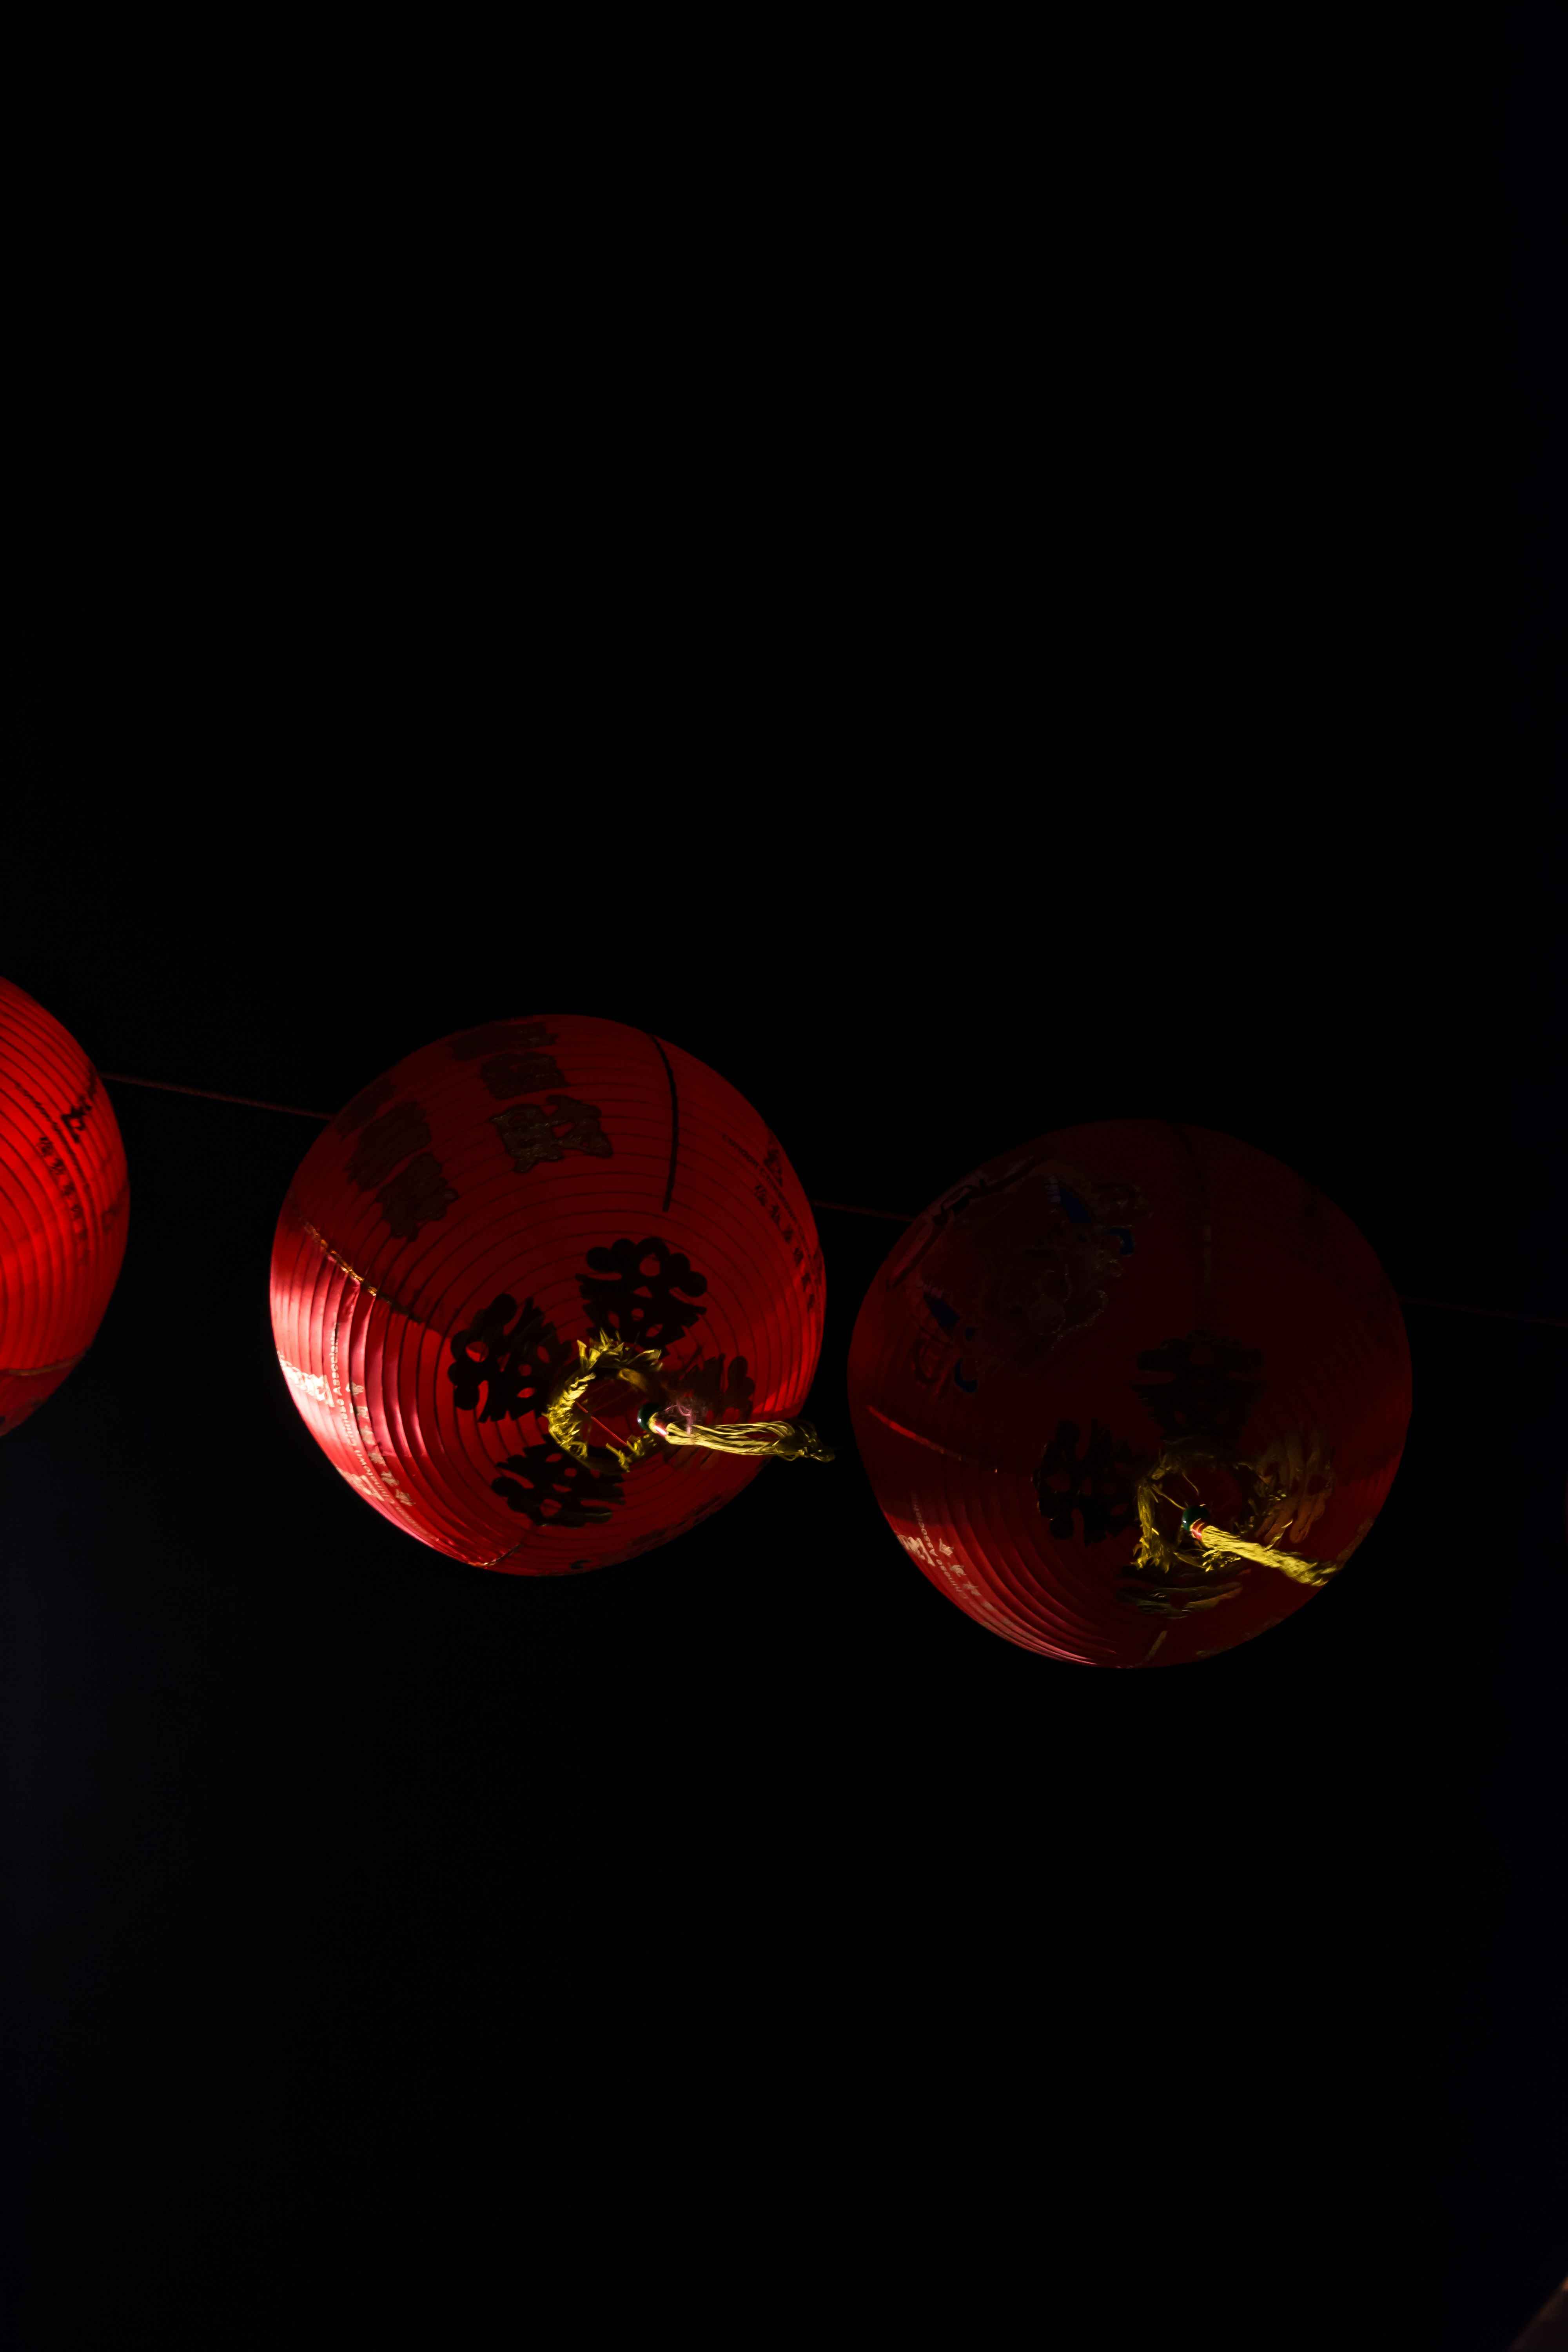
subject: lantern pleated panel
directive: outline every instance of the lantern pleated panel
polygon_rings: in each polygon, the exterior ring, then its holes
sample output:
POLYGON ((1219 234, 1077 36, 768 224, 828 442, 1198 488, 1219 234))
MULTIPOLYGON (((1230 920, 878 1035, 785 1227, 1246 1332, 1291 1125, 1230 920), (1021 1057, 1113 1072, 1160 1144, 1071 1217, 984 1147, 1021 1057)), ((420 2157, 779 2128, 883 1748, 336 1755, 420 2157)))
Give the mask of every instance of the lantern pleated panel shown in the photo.
POLYGON ((122 1140, 103 1086, 85 1052, 65 1028, 20 988, 0 979, 0 1434, 13 1431, 63 1382, 98 1332, 122 1262, 128 1224, 128 1177, 122 1140))
MULTIPOLYGON (((715 1423, 794 1415, 809 1390, 822 1342, 823 1269, 815 1225, 795 1175, 760 1115, 727 1082, 676 1045, 612 1020, 565 1015, 499 1021, 423 1047, 361 1093, 311 1147, 289 1191, 277 1227, 270 1283, 276 1348, 300 1413, 339 1472, 392 1523, 457 1560, 520 1575, 560 1575, 626 1559, 666 1542, 718 1510, 763 1467, 761 1460, 706 1451, 664 1452, 607 1477, 563 1454, 542 1419, 553 1385, 595 1331, 662 1355, 666 1371, 715 1423)), ((599 1448, 631 1434, 636 1394, 613 1381, 590 1398, 599 1448)))
POLYGON ((1399 1463, 1410 1412, 1410 1363, 1400 1307, 1372 1249, 1347 1217, 1289 1169, 1240 1141, 1197 1128, 1128 1120, 1066 1129, 992 1160, 935 1202, 892 1250, 859 1310, 848 1367, 853 1424, 872 1486, 893 1532, 930 1581, 980 1623, 1039 1654, 1103 1666, 1162 1665, 1202 1659, 1253 1637, 1296 1611, 1340 1570, 1370 1531, 1399 1463))

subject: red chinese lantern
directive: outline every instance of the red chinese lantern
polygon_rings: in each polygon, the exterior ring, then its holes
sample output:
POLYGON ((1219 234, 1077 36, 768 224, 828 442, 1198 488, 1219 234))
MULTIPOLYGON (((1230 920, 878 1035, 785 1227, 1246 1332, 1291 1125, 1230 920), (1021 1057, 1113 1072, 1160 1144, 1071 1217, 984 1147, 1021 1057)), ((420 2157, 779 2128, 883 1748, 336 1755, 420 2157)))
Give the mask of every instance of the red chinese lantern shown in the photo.
POLYGON ((111 1107, 89 1057, 66 1029, 21 989, 0 980, 0 1433, 13 1430, 59 1386, 95 1337, 123 1260, 128 1218, 128 1179, 123 1146, 111 1107))
POLYGON ((1345 1562, 1370 1528, 1397 1470, 1410 1411, 1410 1365, 1400 1307, 1367 1242, 1321 1193, 1265 1154, 1219 1133, 1150 1121, 1117 1121, 1068 1129, 999 1157, 948 1192, 917 1220, 872 1283, 858 1319, 848 1366, 853 1423, 873 1487, 895 1534, 929 1579, 979 1622, 1038 1654, 1088 1664, 1130 1666, 1192 1661, 1237 1645, 1293 1612, 1345 1562))
POLYGON ((774 1137, 735 1089, 680 1048, 610 1020, 567 1016, 493 1023, 423 1047, 359 1094, 310 1149, 288 1192, 275 1236, 271 1294, 276 1347, 300 1411, 335 1467, 387 1518, 436 1549, 469 1564, 531 1575, 571 1572, 634 1557, 707 1517, 751 1480, 767 1454, 823 1456, 809 1425, 794 1421, 818 1361, 823 1318, 823 1265, 810 1208, 774 1137))

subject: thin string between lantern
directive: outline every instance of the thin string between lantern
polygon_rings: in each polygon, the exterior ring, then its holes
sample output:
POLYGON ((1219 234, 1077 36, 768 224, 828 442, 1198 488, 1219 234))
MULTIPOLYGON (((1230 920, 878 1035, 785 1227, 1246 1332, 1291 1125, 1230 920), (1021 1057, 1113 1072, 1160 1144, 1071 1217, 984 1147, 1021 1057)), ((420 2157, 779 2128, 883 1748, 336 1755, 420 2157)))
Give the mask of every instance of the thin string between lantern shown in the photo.
POLYGON ((113 1083, 121 1083, 160 1091, 169 1091, 202 1099, 224 1102, 310 1118, 326 1124, 337 1115, 279 1103, 195 1087, 173 1082, 153 1080, 104 1070, 98 1075, 113 1083))
MULTIPOLYGON (((336 1114, 165 1081, 159 1081, 104 1070, 98 1075, 111 1082, 304 1118, 324 1124, 330 1123, 336 1114)), ((1400 1304, 1568 1330, 1568 1318, 1507 1310, 1396 1293, 1400 1304)), ((820 1199, 808 1200, 813 1209, 896 1223, 904 1228, 913 1223, 919 1213, 906 1213, 820 1199)))

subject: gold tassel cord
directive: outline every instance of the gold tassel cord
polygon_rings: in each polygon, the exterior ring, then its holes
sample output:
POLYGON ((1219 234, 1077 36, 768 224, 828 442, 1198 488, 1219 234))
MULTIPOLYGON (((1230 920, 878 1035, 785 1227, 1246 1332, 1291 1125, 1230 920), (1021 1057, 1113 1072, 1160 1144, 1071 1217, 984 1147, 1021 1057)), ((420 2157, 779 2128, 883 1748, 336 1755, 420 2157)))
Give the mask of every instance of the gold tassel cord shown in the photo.
POLYGON ((603 1330, 576 1342, 577 1360, 556 1382, 542 1416, 549 1435, 563 1451, 599 1475, 613 1475, 658 1453, 661 1445, 775 1459, 832 1461, 835 1457, 808 1422, 785 1419, 702 1425, 683 1414, 667 1418, 661 1349, 635 1349, 603 1330), (622 1447, 595 1448, 586 1442, 591 1420, 586 1395, 600 1381, 615 1375, 644 1394, 644 1433, 622 1447))
POLYGON ((732 1423, 693 1424, 688 1428, 657 1414, 650 1416, 649 1427, 665 1444, 677 1447, 692 1447, 741 1455, 761 1456, 786 1461, 800 1460, 832 1462, 835 1453, 822 1444, 813 1424, 803 1420, 780 1419, 732 1423))
POLYGON ((1134 1578, 1170 1582, 1174 1591, 1190 1591, 1192 1570, 1205 1580, 1245 1560, 1272 1567, 1298 1582, 1317 1589, 1325 1584, 1343 1561, 1321 1561, 1213 1524, 1196 1506, 1184 1509, 1162 1486, 1162 1479, 1183 1476, 1196 1494, 1189 1473, 1204 1467, 1226 1469, 1243 1490, 1243 1521, 1271 1534, 1293 1524, 1306 1528, 1321 1512, 1333 1482, 1331 1460, 1315 1431, 1309 1449, 1303 1447, 1298 1435, 1277 1444, 1256 1462, 1245 1461, 1222 1446, 1192 1438, 1176 1440, 1163 1450, 1139 1482, 1136 1499, 1141 1538, 1131 1569, 1134 1578), (1160 1527, 1157 1507, 1163 1504, 1180 1522, 1176 1536, 1167 1535, 1160 1527), (1288 1491, 1282 1494, 1278 1479, 1284 1471, 1288 1491))
POLYGON ((1324 1586, 1337 1569, 1338 1562, 1321 1562, 1233 1535, 1196 1518, 1190 1523, 1189 1533, 1211 1559, 1243 1559, 1276 1568, 1301 1584, 1315 1588, 1324 1586))

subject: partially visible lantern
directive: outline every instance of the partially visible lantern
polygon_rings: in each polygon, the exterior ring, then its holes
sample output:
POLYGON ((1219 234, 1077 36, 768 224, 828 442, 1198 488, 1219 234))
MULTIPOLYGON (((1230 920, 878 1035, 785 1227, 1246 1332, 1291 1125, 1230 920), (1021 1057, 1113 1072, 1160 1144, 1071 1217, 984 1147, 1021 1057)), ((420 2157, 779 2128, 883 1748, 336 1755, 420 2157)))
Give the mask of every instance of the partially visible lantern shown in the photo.
POLYGON ((14 1429, 58 1388, 88 1349, 99 1328, 123 1258, 128 1220, 128 1179, 123 1146, 112 1108, 88 1055, 66 1029, 20 988, 0 979, 0 1434, 14 1429))
POLYGON ((984 1625, 1041 1654, 1099 1665, 1137 1666, 1197 1660, 1248 1639, 1293 1612, 1344 1563, 1370 1529, 1397 1470, 1410 1412, 1410 1364, 1399 1305, 1366 1240, 1319 1192, 1257 1149, 1199 1128, 1126 1120, 1049 1135, 990 1162, 935 1202, 894 1249, 864 1299, 851 1346, 848 1388, 856 1433, 878 1500, 900 1542, 933 1584, 984 1625))
POLYGON ((567 1573, 632 1558, 706 1518, 755 1475, 764 1453, 821 1453, 807 1425, 792 1423, 816 1372, 823 1324, 823 1265, 811 1211, 774 1136, 732 1087, 677 1046, 613 1020, 563 1016, 494 1022, 419 1049, 360 1093, 306 1154, 277 1224, 270 1286, 276 1348, 300 1412, 332 1464, 393 1524, 457 1559, 520 1575, 567 1573))

